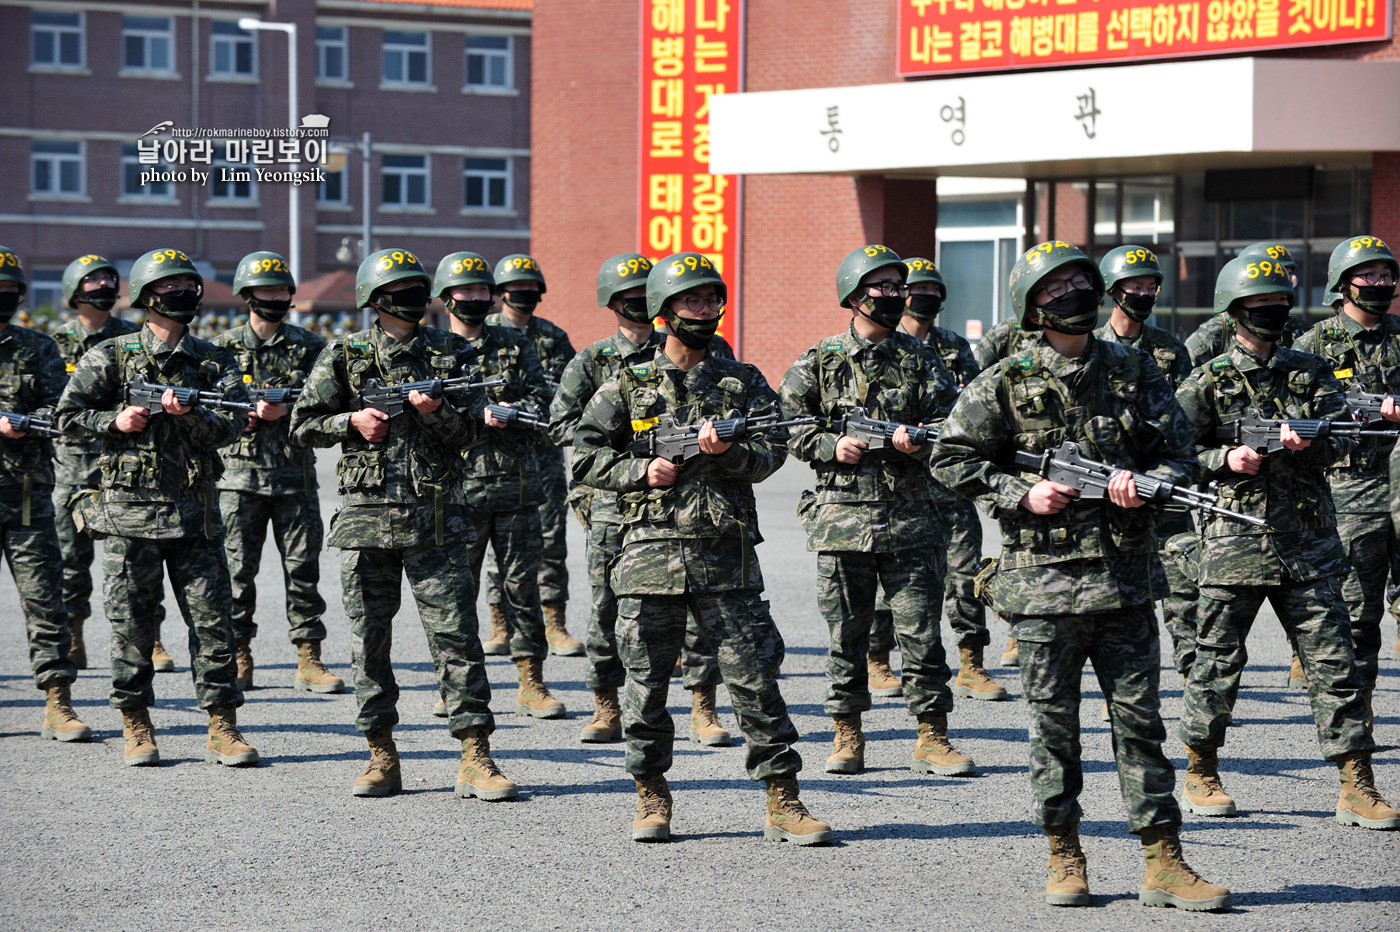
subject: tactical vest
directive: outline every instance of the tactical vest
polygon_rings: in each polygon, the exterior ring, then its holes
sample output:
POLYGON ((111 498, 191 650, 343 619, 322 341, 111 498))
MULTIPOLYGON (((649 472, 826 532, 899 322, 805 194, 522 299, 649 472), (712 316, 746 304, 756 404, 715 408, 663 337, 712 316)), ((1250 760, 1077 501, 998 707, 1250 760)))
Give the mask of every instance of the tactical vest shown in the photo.
MULTIPOLYGON (((531 479, 536 469, 532 431, 522 428, 486 429, 463 452, 464 466, 468 476, 484 479, 514 474, 518 479, 519 492, 516 504, 526 506, 539 496, 538 482, 532 484, 531 479)), ((479 345, 475 346, 483 379, 503 378, 507 384, 486 389, 491 401, 517 404, 528 395, 522 361, 526 345, 525 336, 511 328, 486 325, 479 345)))
MULTIPOLYGON (((1390 314, 1382 315, 1377 327, 1384 335, 1375 348, 1374 356, 1367 356, 1340 318, 1335 315, 1317 327, 1317 353, 1333 368, 1333 374, 1346 388, 1375 393, 1400 394, 1400 326, 1390 314)), ((1359 444, 1344 458, 1333 463, 1329 469, 1342 472, 1347 479, 1388 478, 1390 455, 1395 446, 1395 441, 1369 441, 1359 444)))
MULTIPOLYGON (((12 323, 8 328, 12 336, 0 349, 0 409, 21 414, 32 414, 38 409, 42 361, 38 348, 42 336, 12 323)), ((51 440, 32 433, 20 440, 0 439, 0 474, 6 482, 22 485, 21 524, 29 527, 34 486, 52 487, 55 482, 53 462, 54 448, 51 440)))
MULTIPOLYGON (((257 350, 245 342, 242 331, 222 344, 234 357, 246 388, 302 388, 316 357, 300 329, 284 325, 282 329, 283 345, 273 368, 259 368, 257 350)), ((314 452, 308 448, 292 444, 290 440, 290 417, 273 422, 259 422, 253 431, 240 434, 239 439, 221 451, 225 460, 235 460, 229 467, 247 469, 259 466, 255 459, 260 456, 302 470, 306 494, 314 491, 314 452)))

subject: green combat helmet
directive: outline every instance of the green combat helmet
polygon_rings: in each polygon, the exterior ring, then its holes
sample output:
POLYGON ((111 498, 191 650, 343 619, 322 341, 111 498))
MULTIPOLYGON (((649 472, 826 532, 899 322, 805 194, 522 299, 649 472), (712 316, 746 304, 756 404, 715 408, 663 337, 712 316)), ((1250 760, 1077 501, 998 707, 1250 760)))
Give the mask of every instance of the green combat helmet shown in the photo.
POLYGON ((911 285, 923 283, 937 283, 946 295, 947 288, 942 276, 936 265, 931 260, 916 257, 903 260, 907 270, 906 284, 911 285))
POLYGON ((531 256, 523 254, 512 254, 501 259, 496 265, 494 276, 497 288, 502 289, 509 283, 520 281, 532 281, 538 283, 541 296, 546 292, 545 280, 539 265, 531 256))
POLYGON ((902 280, 907 280, 909 270, 902 259, 892 250, 885 246, 877 244, 871 244, 852 251, 839 264, 837 272, 837 292, 839 305, 849 308, 848 299, 857 290, 862 277, 876 270, 887 267, 896 268, 902 280))
POLYGON ((72 309, 75 305, 74 299, 83 279, 91 273, 103 270, 110 271, 116 279, 120 277, 117 269, 107 258, 94 254, 89 254, 74 260, 66 267, 61 280, 61 293, 66 306, 72 309))
POLYGON ((153 250, 136 259, 132 267, 129 280, 129 303, 133 306, 145 306, 142 297, 147 286, 162 279, 179 275, 189 275, 196 279, 202 291, 203 279, 190 258, 184 252, 171 248, 153 250))
POLYGON ((393 282, 414 277, 423 278, 426 287, 432 280, 416 256, 407 250, 397 249, 384 249, 370 254, 361 263, 356 275, 355 294, 357 307, 367 307, 376 290, 393 282))
POLYGON ((438 264, 432 286, 432 293, 434 297, 442 298, 448 289, 462 285, 481 284, 494 288, 496 281, 488 262, 479 254, 468 251, 459 251, 445 256, 438 264))
POLYGON ((653 265, 649 259, 638 253, 622 253, 607 259, 600 268, 597 278, 597 299, 599 307, 607 307, 616 295, 620 292, 648 284, 648 277, 653 265))
POLYGON ((1343 277, 1360 266, 1381 261, 1388 265, 1393 275, 1400 279, 1400 263, 1389 246, 1380 238, 1369 235, 1358 235, 1344 240, 1335 247, 1329 260, 1327 283, 1329 298, 1333 293, 1338 300, 1346 297, 1363 310, 1378 316, 1387 312, 1394 298, 1395 289, 1391 287, 1389 297, 1379 294, 1366 295, 1366 288, 1385 288, 1385 286, 1368 286, 1361 288, 1342 281, 1343 277))
POLYGON ((257 251, 249 254, 239 261, 233 280, 232 289, 235 295, 245 297, 243 290, 254 287, 273 287, 286 286, 294 295, 296 288, 296 284, 287 261, 279 254, 268 251, 257 251))
POLYGON ((1109 291, 1119 282, 1125 279, 1147 276, 1154 277, 1159 286, 1165 278, 1156 255, 1149 248, 1133 245, 1124 245, 1109 251, 1101 260, 1099 268, 1103 279, 1105 291, 1109 291))
POLYGON ((1292 256, 1287 246, 1281 243, 1269 241, 1262 241, 1250 245, 1241 250, 1239 256, 1264 256, 1274 260, 1282 262, 1285 268, 1291 275, 1295 275, 1299 266, 1292 256))
POLYGON ((0 246, 0 281, 10 281, 19 284, 19 293, 23 296, 27 291, 27 278, 21 261, 16 253, 7 247, 0 246))
POLYGON ((1272 294, 1287 294, 1290 299, 1290 306, 1296 295, 1286 266, 1281 259, 1271 259, 1265 254, 1256 253, 1252 255, 1241 254, 1225 264, 1218 275, 1214 298, 1214 311, 1218 313, 1229 311, 1238 300, 1249 296, 1272 294))
POLYGON ((667 301, 679 293, 707 284, 714 285, 718 296, 722 301, 727 301, 727 286, 709 259, 700 254, 692 252, 682 252, 665 257, 652 267, 646 277, 648 318, 653 319, 660 316, 667 301))
POLYGON ((1039 323, 1028 321, 1029 298, 1041 281, 1051 273, 1067 264, 1080 263, 1090 276, 1096 293, 1101 297, 1106 291, 1103 277, 1098 267, 1079 249, 1071 244, 1059 240, 1043 242, 1034 246, 1019 257, 1010 274, 1009 287, 1013 310, 1023 331, 1032 332, 1040 329, 1039 323))

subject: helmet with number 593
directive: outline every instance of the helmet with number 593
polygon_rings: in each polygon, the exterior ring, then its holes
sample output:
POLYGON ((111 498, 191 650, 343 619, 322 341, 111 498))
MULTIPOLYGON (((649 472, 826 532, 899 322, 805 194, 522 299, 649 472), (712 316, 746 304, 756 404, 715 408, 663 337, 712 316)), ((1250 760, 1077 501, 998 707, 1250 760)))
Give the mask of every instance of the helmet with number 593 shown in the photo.
POLYGON ((425 287, 430 286, 431 278, 415 255, 404 249, 384 249, 372 253, 363 260, 357 271, 355 289, 356 307, 364 307, 369 304, 376 290, 388 284, 408 278, 423 278, 425 287))
POLYGON ((682 292, 707 284, 715 286, 718 297, 727 302, 727 287, 718 271, 707 257, 693 252, 684 252, 667 256, 656 263, 647 274, 647 314, 652 320, 660 315, 667 301, 682 292))
POLYGON ((1045 278, 1063 266, 1076 263, 1082 265, 1092 282, 1095 291, 1101 298, 1106 290, 1103 276, 1098 267, 1076 246, 1059 240, 1040 243, 1023 253, 1017 260, 1010 274, 1009 285, 1011 304, 1017 320, 1025 331, 1040 330, 1040 324, 1028 321, 1028 311, 1031 305, 1029 298, 1045 278))
POLYGON ((653 266, 649 259, 638 253, 624 253, 610 257, 601 265, 597 278, 597 299, 599 307, 607 307, 618 293, 640 286, 646 286, 649 274, 653 266))
POLYGON ((194 276, 202 290, 203 279, 186 253, 172 248, 154 250, 143 255, 134 262, 130 273, 129 284, 129 302, 132 306, 141 305, 143 293, 147 286, 162 279, 180 275, 194 276))

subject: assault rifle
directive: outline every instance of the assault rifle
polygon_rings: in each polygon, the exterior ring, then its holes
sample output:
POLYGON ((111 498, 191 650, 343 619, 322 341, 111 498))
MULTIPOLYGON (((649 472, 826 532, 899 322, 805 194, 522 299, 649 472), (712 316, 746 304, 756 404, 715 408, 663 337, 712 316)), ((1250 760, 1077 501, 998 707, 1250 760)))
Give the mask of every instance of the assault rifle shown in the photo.
POLYGON ((1381 407, 1387 398, 1396 397, 1385 393, 1370 393, 1357 390, 1349 390, 1345 396, 1346 403, 1360 422, 1366 425, 1382 422, 1381 407))
POLYGON ((906 427, 910 442, 916 446, 921 446, 930 439, 937 439, 938 432, 925 427, 871 418, 866 408, 856 408, 844 417, 832 419, 830 423, 831 428, 840 430, 843 435, 865 442, 870 451, 892 447, 892 438, 899 427, 906 427))
POLYGON ((505 379, 475 381, 471 375, 446 379, 432 379, 386 386, 380 379, 369 378, 351 403, 351 410, 376 409, 393 418, 402 414, 410 407, 409 394, 415 390, 431 398, 440 398, 449 392, 505 385, 505 379))
POLYGON ((127 383, 124 392, 125 404, 145 408, 151 417, 164 412, 161 399, 166 390, 172 391, 178 403, 186 407, 208 407, 244 413, 249 409, 249 404, 226 399, 222 392, 200 390, 195 388, 152 383, 138 376, 127 383))
POLYGON ((1263 455, 1285 449, 1280 439, 1280 427, 1286 424, 1304 440, 1314 440, 1329 437, 1342 437, 1360 440, 1367 439, 1400 438, 1400 429, 1384 429, 1368 428, 1363 422, 1347 419, 1332 420, 1324 419, 1264 418, 1257 409, 1249 409, 1243 418, 1217 427, 1215 437, 1218 442, 1247 446, 1263 455))
MULTIPOLYGON (((703 424, 680 426, 669 420, 650 431, 645 438, 634 441, 628 445, 627 451, 634 456, 663 458, 677 465, 700 454, 698 437, 703 424)), ((782 420, 777 412, 765 415, 712 420, 719 439, 726 442, 740 441, 751 435, 777 429, 822 423, 822 418, 806 417, 782 420)))
POLYGON ((255 407, 258 401, 264 401, 270 404, 285 404, 289 405, 295 402, 303 392, 303 388, 289 387, 281 388, 249 388, 247 391, 253 402, 252 407, 255 407))
POLYGON ((0 411, 0 418, 7 418, 10 422, 11 427, 14 431, 31 433, 39 437, 53 438, 62 436, 62 432, 53 426, 51 420, 38 418, 29 415, 6 411, 0 411))
POLYGON ((544 430, 548 428, 548 421, 535 416, 519 408, 508 405, 491 403, 487 405, 487 410, 499 421, 508 427, 519 427, 533 429, 544 430))
MULTIPOLYGON (((1106 499, 1109 481, 1126 470, 1084 457, 1077 442, 1065 442, 1058 449, 1039 454, 1016 450, 1012 458, 1014 465, 1051 481, 1076 489, 1082 499, 1106 499)), ((1138 497, 1151 504, 1161 505, 1174 504, 1266 528, 1265 520, 1219 507, 1217 495, 1174 484, 1135 472, 1133 478, 1138 497)))

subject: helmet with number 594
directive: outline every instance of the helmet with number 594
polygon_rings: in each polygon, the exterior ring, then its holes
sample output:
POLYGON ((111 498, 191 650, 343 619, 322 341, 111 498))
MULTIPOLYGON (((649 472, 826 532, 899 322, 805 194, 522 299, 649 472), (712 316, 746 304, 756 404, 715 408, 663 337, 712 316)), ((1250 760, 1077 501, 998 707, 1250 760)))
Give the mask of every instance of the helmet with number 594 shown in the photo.
POLYGON ((1017 260, 1010 274, 1009 285, 1011 304, 1017 320, 1025 331, 1040 330, 1040 324, 1028 321, 1028 311, 1031 305, 1030 298, 1042 281, 1053 272, 1066 265, 1077 263, 1082 266, 1091 279, 1093 289, 1101 298, 1106 290, 1102 273, 1086 254, 1074 245, 1059 240, 1040 243, 1023 253, 1017 260))
POLYGON ((1296 296, 1288 269, 1281 258, 1272 258, 1265 254, 1256 253, 1252 255, 1241 254, 1225 264, 1218 275, 1214 296, 1214 311, 1226 312, 1240 299, 1256 295, 1287 294, 1291 305, 1296 296))
POLYGON ((839 264, 837 272, 837 293, 839 305, 848 307, 847 300, 856 292, 863 277, 873 271, 887 267, 896 268, 902 280, 907 281, 909 270, 904 261, 892 250, 880 244, 871 244, 852 251, 839 264))
POLYGON ((404 249, 384 249, 370 254, 362 261, 357 272, 355 288, 356 307, 364 307, 369 304, 376 290, 384 286, 404 279, 417 277, 423 279, 426 288, 431 284, 431 278, 415 255, 404 249))
POLYGON ((89 254, 74 260, 66 267, 61 280, 61 290, 64 302, 70 308, 74 307, 74 298, 83 279, 89 274, 99 271, 109 271, 115 277, 119 278, 119 271, 108 259, 95 254, 89 254))
POLYGON ((647 274, 647 314, 652 320, 659 316, 668 301, 677 294, 707 284, 715 286, 718 297, 723 301, 727 301, 727 287, 721 276, 707 257, 693 252, 684 252, 667 256, 656 263, 647 274))

